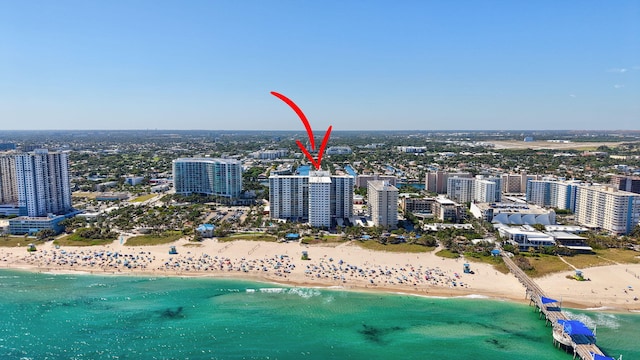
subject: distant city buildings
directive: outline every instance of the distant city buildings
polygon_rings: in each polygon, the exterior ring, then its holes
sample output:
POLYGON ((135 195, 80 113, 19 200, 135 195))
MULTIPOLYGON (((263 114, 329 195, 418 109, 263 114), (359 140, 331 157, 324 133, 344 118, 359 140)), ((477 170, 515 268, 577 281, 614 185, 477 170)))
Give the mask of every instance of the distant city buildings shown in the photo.
POLYGON ((527 182, 530 180, 538 180, 542 179, 542 175, 529 175, 524 171, 519 174, 515 174, 511 173, 501 175, 501 184, 503 193, 519 193, 517 194, 525 193, 527 188, 527 182))
POLYGON ((333 146, 326 149, 326 154, 329 155, 347 155, 352 153, 352 149, 348 146, 333 146))
POLYGON ((398 189, 394 186, 384 181, 368 181, 368 209, 371 219, 376 226, 382 226, 388 228, 393 228, 397 227, 398 221, 398 189))
POLYGON ((447 194, 448 178, 451 177, 467 178, 471 178, 474 176, 470 173, 466 172, 450 172, 437 171, 433 172, 426 173, 425 186, 425 190, 432 193, 443 194, 447 194))
POLYGON ((276 150, 267 150, 257 151, 250 154, 250 156, 256 159, 265 160, 273 160, 281 158, 285 158, 288 154, 290 152, 286 149, 278 149, 276 150))
POLYGON ((372 175, 357 175, 356 180, 356 186, 359 187, 367 187, 369 181, 373 181, 377 180, 386 181, 390 184, 396 186, 397 177, 390 175, 374 174, 372 175))
POLYGON ((124 179, 125 184, 132 185, 130 186, 135 186, 140 184, 144 181, 144 177, 140 176, 126 176, 124 179))
POLYGON ((353 216, 353 199, 354 177, 346 175, 331 175, 326 171, 310 171, 308 175, 270 175, 269 183, 270 217, 276 219, 282 219, 294 221, 305 221, 315 227, 330 227, 335 224, 340 225, 344 224, 343 219, 347 219, 353 216))
POLYGON ((235 199, 239 198, 242 191, 242 165, 240 161, 231 159, 207 158, 180 158, 173 161, 173 171, 174 187, 177 194, 185 195, 196 194, 221 196, 230 199, 235 199))
POLYGON ((400 152, 409 153, 425 153, 426 151, 426 147, 408 146, 398 146, 397 148, 400 152))
POLYGON ((21 215, 32 217, 42 217, 51 214, 65 214, 72 210, 68 157, 67 153, 54 152, 50 153, 42 148, 30 153, 15 155, 16 177, 18 196, 18 202, 21 215))

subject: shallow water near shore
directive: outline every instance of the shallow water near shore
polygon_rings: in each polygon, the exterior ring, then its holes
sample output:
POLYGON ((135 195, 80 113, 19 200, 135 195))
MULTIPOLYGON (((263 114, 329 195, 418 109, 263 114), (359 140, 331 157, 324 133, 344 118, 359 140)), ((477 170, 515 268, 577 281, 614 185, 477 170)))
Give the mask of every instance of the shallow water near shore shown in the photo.
MULTIPOLYGON (((396 294, 384 294, 309 288, 289 288, 278 285, 227 279, 112 276, 69 274, 60 275, 0 270, 0 355, 2 359, 309 359, 345 358, 354 359, 388 358, 499 359, 572 359, 569 355, 553 347, 550 330, 531 308, 521 304, 473 298, 442 299, 396 294)), ((597 326, 598 344, 613 357, 623 353, 625 359, 640 358, 635 339, 640 338, 640 314, 622 314, 569 310, 571 315, 591 326, 597 326)))

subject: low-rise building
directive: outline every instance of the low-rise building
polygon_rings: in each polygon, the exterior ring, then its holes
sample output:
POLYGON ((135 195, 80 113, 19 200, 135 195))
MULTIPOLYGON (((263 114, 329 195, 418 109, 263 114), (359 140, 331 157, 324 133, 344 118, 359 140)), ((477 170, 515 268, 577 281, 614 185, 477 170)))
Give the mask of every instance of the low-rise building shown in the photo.
POLYGON ((125 183, 129 185, 134 186, 142 183, 144 179, 144 177, 140 176, 128 176, 126 177, 125 178, 125 183))
POLYGON ((435 198, 417 198, 403 197, 401 201, 401 209, 406 212, 417 213, 433 213, 433 205, 436 201, 435 198))
POLYGON ((60 215, 59 216, 33 217, 23 216, 9 220, 9 232, 13 235, 36 235, 39 231, 49 229, 53 230, 56 234, 61 232, 65 228, 59 224, 67 217, 60 215))
POLYGON ((498 231, 501 237, 511 243, 518 246, 521 251, 527 251, 531 248, 537 249, 541 247, 554 246, 556 242, 553 236, 537 231, 529 226, 518 226, 514 227, 504 226, 499 226, 498 231))
POLYGON ((587 239, 583 237, 573 234, 567 232, 559 231, 549 231, 545 233, 553 237, 559 247, 563 247, 571 250, 578 253, 592 253, 594 249, 587 244, 587 239))
POLYGON ((443 197, 436 198, 432 208, 432 212, 436 218, 441 220, 450 222, 457 223, 461 222, 465 217, 465 210, 463 206, 453 201, 443 197))
POLYGON ((552 225, 556 223, 556 216, 555 211, 551 209, 547 209, 531 204, 509 203, 472 203, 470 207, 470 211, 475 217, 489 222, 520 225, 525 224, 531 225, 535 224, 552 225))
POLYGON ((214 233, 215 227, 213 224, 203 224, 196 228, 196 231, 204 238, 210 238, 214 237, 214 233))

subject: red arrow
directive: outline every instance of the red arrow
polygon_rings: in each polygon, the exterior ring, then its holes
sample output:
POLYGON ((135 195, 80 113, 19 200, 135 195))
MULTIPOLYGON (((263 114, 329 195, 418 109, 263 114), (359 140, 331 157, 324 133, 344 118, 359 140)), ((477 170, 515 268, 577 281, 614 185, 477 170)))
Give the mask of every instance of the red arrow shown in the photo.
MULTIPOLYGON (((312 129, 306 117, 300 108, 291 100, 285 96, 271 90, 271 94, 277 97, 283 101, 292 108, 299 117, 303 123, 306 129, 308 135, 312 150, 316 151, 315 150, 315 141, 312 129)), ((316 169, 316 170, 320 170, 322 157, 326 147, 326 145, 330 137, 332 126, 330 126, 325 134, 320 148, 318 152, 318 159, 316 160, 298 139, 295 141, 301 150, 309 160, 316 169)))

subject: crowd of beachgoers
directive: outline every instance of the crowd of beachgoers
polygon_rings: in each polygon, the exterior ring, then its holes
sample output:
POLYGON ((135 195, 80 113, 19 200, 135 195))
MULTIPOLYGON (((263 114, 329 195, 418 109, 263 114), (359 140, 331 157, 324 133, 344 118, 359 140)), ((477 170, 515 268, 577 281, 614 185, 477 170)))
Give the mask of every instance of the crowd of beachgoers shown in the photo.
MULTIPOLYGON (((178 241, 172 245, 132 246, 116 242, 105 246, 73 247, 58 247, 50 243, 39 246, 37 250, 29 252, 24 248, 0 248, 0 268, 10 268, 53 273, 70 271, 97 274, 115 274, 179 276, 219 276, 245 278, 283 283, 295 286, 338 286, 344 288, 371 289, 428 294, 432 296, 459 296, 478 295, 523 301, 525 290, 514 276, 498 272, 489 264, 471 263, 475 275, 463 272, 464 259, 446 259, 435 255, 436 251, 424 253, 397 253, 372 251, 347 243, 336 246, 310 246, 293 243, 276 243, 239 240, 226 243, 209 241, 199 244, 191 244, 186 241, 178 241), (169 254, 170 247, 177 247, 177 254, 169 254), (308 254, 309 260, 303 260, 303 254, 308 254)), ((628 264, 589 268, 586 273, 590 280, 581 282, 566 278, 571 272, 559 273, 535 280, 551 296, 563 298, 565 302, 581 307, 599 307, 604 306, 640 311, 635 289, 640 288, 638 276, 640 265, 628 264)))
POLYGON ((42 270, 74 270, 96 273, 130 272, 134 273, 151 272, 181 275, 209 273, 247 273, 271 278, 276 277, 287 278, 298 269, 302 269, 305 278, 311 281, 329 282, 339 284, 348 284, 355 281, 375 285, 403 285, 413 287, 421 286, 470 287, 462 279, 462 274, 428 266, 409 264, 390 266, 378 265, 366 262, 361 266, 357 264, 351 264, 345 260, 324 256, 316 260, 294 260, 286 254, 267 256, 260 258, 232 258, 218 255, 212 256, 206 253, 192 254, 189 250, 183 255, 169 255, 165 258, 159 258, 151 252, 141 248, 134 251, 116 251, 101 249, 72 250, 60 249, 52 249, 30 252, 6 252, 0 261, 23 264, 42 270))

